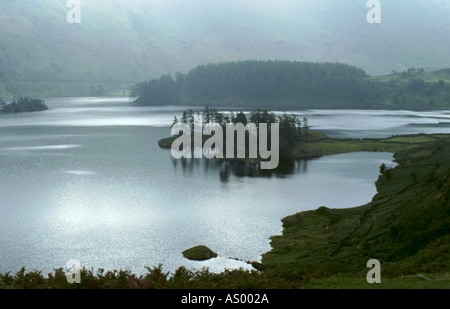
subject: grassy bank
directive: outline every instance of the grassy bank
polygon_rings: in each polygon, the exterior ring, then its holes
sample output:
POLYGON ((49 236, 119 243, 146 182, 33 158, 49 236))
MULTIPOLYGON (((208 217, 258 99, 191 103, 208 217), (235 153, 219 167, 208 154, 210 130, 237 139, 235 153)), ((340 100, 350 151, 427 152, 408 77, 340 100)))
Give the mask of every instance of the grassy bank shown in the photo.
POLYGON ((450 135, 440 134, 432 134, 428 135, 424 134, 419 134, 396 136, 385 138, 365 138, 361 139, 339 138, 329 137, 322 133, 316 131, 312 131, 308 140, 302 143, 298 143, 292 148, 291 157, 297 159, 305 159, 321 157, 321 156, 353 152, 367 151, 380 152, 388 152, 395 153, 410 149, 417 146, 443 139, 447 139, 450 135))
MULTIPOLYGON (((374 258, 380 260, 383 274, 386 278, 399 278, 403 276, 414 276, 420 273, 435 274, 447 274, 450 268, 450 158, 448 154, 450 150, 450 140, 446 135, 424 136, 393 137, 394 142, 411 142, 414 147, 395 153, 395 158, 399 165, 392 169, 384 169, 376 183, 378 192, 370 203, 356 208, 340 209, 330 209, 322 206, 316 210, 299 213, 283 219, 283 234, 271 238, 272 250, 263 255, 262 263, 266 269, 298 272, 308 277, 319 278, 340 277, 338 278, 354 277, 365 278, 367 260, 374 258), (429 142, 428 138, 437 138, 429 142)), ((444 280, 437 284, 449 287, 448 275, 444 280)))

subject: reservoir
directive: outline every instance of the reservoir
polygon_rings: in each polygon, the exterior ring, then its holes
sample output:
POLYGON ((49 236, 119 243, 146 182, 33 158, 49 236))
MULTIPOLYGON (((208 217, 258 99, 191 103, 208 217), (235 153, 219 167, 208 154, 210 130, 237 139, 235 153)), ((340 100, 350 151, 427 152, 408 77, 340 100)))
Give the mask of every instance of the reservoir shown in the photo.
MULTIPOLYGON (((250 266, 241 261, 259 261, 261 255, 271 249, 269 237, 282 233, 281 219, 291 214, 324 206, 331 208, 355 207, 369 202, 376 192, 374 183, 378 177, 380 164, 392 165, 392 154, 364 152, 327 156, 315 160, 298 162, 292 174, 267 177, 243 177, 232 173, 224 179, 217 164, 207 159, 199 159, 187 163, 171 158, 170 150, 160 149, 157 143, 159 139, 169 136, 172 119, 189 107, 131 107, 126 98, 51 98, 45 100, 50 109, 44 112, 0 115, 0 272, 17 271, 23 266, 28 270, 42 270, 46 273, 66 265, 69 260, 77 259, 85 268, 128 269, 135 273, 146 273, 144 266, 156 266, 161 262, 165 271, 174 271, 182 265, 192 269, 207 267, 212 271, 250 266), (200 262, 186 260, 180 252, 199 244, 208 246, 220 256, 216 259, 200 262)), ((450 133, 450 112, 371 111, 351 110, 291 111, 307 117, 311 126, 332 136, 353 137, 386 137, 395 134, 424 133, 450 133)))

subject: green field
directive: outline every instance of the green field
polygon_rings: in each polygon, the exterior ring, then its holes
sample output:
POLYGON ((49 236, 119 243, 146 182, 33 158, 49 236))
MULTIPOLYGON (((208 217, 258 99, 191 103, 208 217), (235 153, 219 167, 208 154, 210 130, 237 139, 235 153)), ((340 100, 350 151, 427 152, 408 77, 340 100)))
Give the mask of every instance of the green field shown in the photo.
POLYGON ((450 135, 440 134, 433 134, 429 135, 421 134, 398 136, 394 136, 387 138, 373 138, 355 139, 337 138, 329 137, 319 132, 312 131, 309 139, 305 142, 299 143, 293 147, 291 157, 298 159, 306 159, 326 155, 330 155, 351 152, 369 151, 378 152, 389 152, 394 153, 406 150, 422 144, 429 143, 442 139, 447 139, 450 135))

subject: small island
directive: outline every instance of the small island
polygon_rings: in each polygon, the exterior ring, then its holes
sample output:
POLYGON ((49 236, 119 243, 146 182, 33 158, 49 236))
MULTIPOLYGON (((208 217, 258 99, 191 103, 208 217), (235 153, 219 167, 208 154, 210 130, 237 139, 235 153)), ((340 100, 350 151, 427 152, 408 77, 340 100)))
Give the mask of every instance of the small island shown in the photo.
MULTIPOLYGON (((417 146, 448 138, 447 134, 416 134, 378 138, 348 138, 330 137, 320 131, 312 130, 306 117, 300 118, 294 114, 289 115, 285 113, 279 116, 267 110, 258 109, 247 113, 242 112, 220 113, 214 108, 207 107, 202 111, 196 111, 190 110, 183 112, 180 121, 175 115, 172 127, 178 123, 187 123, 192 129, 194 125, 194 117, 197 115, 203 118, 203 124, 212 122, 220 124, 225 132, 225 124, 230 123, 256 123, 279 123, 279 153, 280 165, 273 171, 278 174, 290 174, 295 161, 316 159, 328 155, 362 151, 398 153, 417 146)), ((257 171, 261 158, 250 158, 248 154, 249 135, 246 131, 245 141, 246 147, 245 158, 215 158, 216 160, 229 162, 244 165, 252 170, 251 175, 271 175, 271 171, 262 173, 257 171)), ((179 136, 171 136, 158 141, 159 148, 171 149, 173 143, 179 136)), ((203 136, 203 145, 207 139, 211 136, 203 136)), ((192 137, 191 149, 194 149, 194 142, 192 137)), ((224 140, 227 138, 224 133, 224 140)))
POLYGON ((43 100, 37 99, 31 99, 26 97, 24 98, 20 98, 17 100, 13 100, 11 103, 7 104, 4 100, 0 98, 0 114, 6 114, 26 112, 32 112, 43 111, 48 110, 48 107, 43 100))
MULTIPOLYGON (((257 109, 248 113, 241 111, 227 113, 219 112, 214 108, 209 108, 207 105, 204 110, 195 112, 191 109, 183 112, 179 121, 175 115, 172 127, 179 123, 188 124, 192 133, 196 126, 201 125, 203 129, 208 124, 217 124, 222 129, 218 139, 222 141, 222 154, 227 154, 217 158, 231 161, 250 162, 253 164, 259 164, 264 160, 258 153, 251 155, 248 145, 251 139, 249 124, 253 124, 254 134, 252 138, 260 140, 260 124, 267 124, 266 138, 268 149, 272 149, 271 132, 271 124, 278 124, 279 130, 278 141, 280 161, 285 161, 292 158, 292 149, 297 145, 309 140, 311 138, 310 133, 310 127, 306 117, 300 118, 294 114, 285 114, 276 117, 275 113, 265 109, 257 109), (231 135, 231 141, 234 151, 234 156, 229 156, 227 150, 228 141, 227 134, 233 134, 238 135, 237 139, 231 135), (240 130, 233 126, 230 132, 228 131, 227 124, 245 126, 244 130, 239 133, 236 133, 240 130), (239 146, 245 146, 245 150, 241 153, 237 150, 239 146), (194 119, 202 119, 199 123, 194 119), (238 138, 242 134, 240 143, 238 138)), ((159 140, 158 144, 160 148, 170 149, 173 142, 179 137, 173 136, 159 140)), ((202 148, 210 137, 217 135, 216 131, 211 136, 204 132, 203 137, 202 148)), ((191 149, 195 149, 196 146, 191 134, 191 149)), ((216 147, 217 140, 212 144, 216 147)))
POLYGON ((208 260, 217 257, 218 255, 209 248, 205 246, 201 245, 194 247, 186 250, 182 252, 183 256, 188 259, 190 260, 201 261, 208 260))

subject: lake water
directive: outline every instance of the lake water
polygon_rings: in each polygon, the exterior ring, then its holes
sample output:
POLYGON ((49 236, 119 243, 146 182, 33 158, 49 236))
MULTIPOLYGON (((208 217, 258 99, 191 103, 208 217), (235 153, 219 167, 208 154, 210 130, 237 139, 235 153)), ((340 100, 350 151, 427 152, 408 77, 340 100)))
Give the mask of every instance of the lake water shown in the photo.
MULTIPOLYGON (((45 100, 51 110, 45 112, 0 116, 0 272, 16 271, 23 267, 50 272, 54 268, 65 267, 68 260, 77 258, 86 268, 129 269, 136 273, 145 273, 145 266, 155 266, 162 262, 164 270, 173 271, 182 265, 192 269, 207 267, 212 271, 249 266, 235 259, 258 261, 261 255, 270 250, 269 236, 280 234, 282 228, 280 220, 287 215, 324 206, 335 208, 358 206, 369 202, 375 193, 375 183, 381 163, 392 164, 392 153, 354 153, 330 156, 297 164, 293 174, 282 177, 241 177, 231 174, 224 180, 219 166, 208 160, 197 160, 186 164, 172 159, 170 152, 156 146, 159 139, 170 135, 169 124, 186 107, 131 107, 124 98, 54 98, 45 100), (219 254, 218 258, 202 262, 187 261, 180 252, 199 244, 207 245, 219 254)), ((313 127, 335 136, 360 137, 383 137, 395 134, 418 133, 450 133, 450 111, 435 112, 330 110, 294 111, 306 116, 313 127)))

